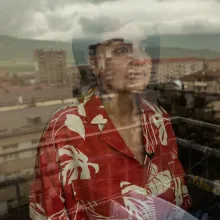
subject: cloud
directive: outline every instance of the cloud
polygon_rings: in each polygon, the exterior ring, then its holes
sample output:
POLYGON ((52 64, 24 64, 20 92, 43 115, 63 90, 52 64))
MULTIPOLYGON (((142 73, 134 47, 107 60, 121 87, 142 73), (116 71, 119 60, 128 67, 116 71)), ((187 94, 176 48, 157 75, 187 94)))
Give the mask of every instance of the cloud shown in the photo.
POLYGON ((17 0, 16 2, 12 0, 2 0, 0 3, 0 33, 3 34, 10 34, 15 35, 19 32, 23 25, 26 25, 26 21, 28 17, 29 11, 34 7, 36 7, 35 2, 34 0, 26 1, 20 1, 18 5, 17 0))
POLYGON ((57 12, 68 6, 83 5, 87 4, 91 5, 95 5, 111 0, 37 0, 39 1, 31 0, 22 0, 18 1, 10 0, 0 0, 0 34, 4 34, 16 36, 21 37, 33 37, 34 34, 36 38, 37 37, 42 34, 42 30, 45 30, 45 34, 50 31, 54 32, 58 31, 67 31, 71 26, 71 17, 66 17, 62 15, 57 14, 57 12), (42 24, 42 26, 37 24, 36 18, 39 17, 39 13, 41 18, 38 22, 42 24), (36 31, 34 28, 29 26, 36 26, 36 31), (30 30, 34 30, 31 34, 30 30), (39 31, 39 34, 36 33, 39 31))
POLYGON ((61 16, 57 14, 52 14, 45 16, 46 18, 46 22, 47 24, 49 29, 56 31, 67 31, 72 27, 72 23, 71 20, 67 19, 66 18, 61 16))
POLYGON ((215 33, 217 29, 218 31, 220 27, 220 21, 218 20, 209 20, 201 18, 202 19, 197 19, 193 21, 186 23, 182 25, 182 32, 189 33, 215 33))
POLYGON ((117 29, 120 25, 120 20, 118 19, 105 16, 98 16, 94 18, 81 17, 79 20, 79 24, 81 25, 82 29, 82 30, 85 34, 90 33, 94 34, 99 33, 106 32, 108 31, 117 29))
POLYGON ((75 0, 43 0, 39 1, 31 0, 22 0, 18 1, 10 0, 1 0, 0 5, 0 34, 6 34, 19 37, 40 39, 63 40, 69 40, 73 37, 82 38, 88 36, 97 36, 100 32, 105 33, 110 31, 116 29, 127 22, 134 23, 146 28, 146 31, 150 30, 153 23, 157 26, 158 31, 161 33, 186 34, 186 33, 195 32, 199 33, 204 32, 219 32, 220 28, 219 15, 220 5, 218 0, 211 0, 207 1, 203 0, 138 0, 75 0))

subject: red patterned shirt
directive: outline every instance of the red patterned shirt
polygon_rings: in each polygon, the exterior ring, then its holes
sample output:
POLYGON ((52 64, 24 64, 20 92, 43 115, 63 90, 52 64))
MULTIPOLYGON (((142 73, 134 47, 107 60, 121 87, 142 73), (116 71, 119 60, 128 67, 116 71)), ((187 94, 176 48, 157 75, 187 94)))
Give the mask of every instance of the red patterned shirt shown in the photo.
POLYGON ((35 179, 32 184, 30 196, 30 219, 34 220, 41 219, 61 220, 101 219, 158 219, 179 206, 185 210, 192 204, 184 180, 184 172, 178 158, 178 151, 175 136, 168 115, 164 109, 140 98, 141 122, 142 138, 146 154, 143 166, 135 159, 134 155, 128 147, 111 121, 103 106, 100 97, 94 92, 97 90, 90 90, 83 100, 76 105, 70 105, 63 108, 53 114, 41 138, 39 146, 38 167, 35 179))

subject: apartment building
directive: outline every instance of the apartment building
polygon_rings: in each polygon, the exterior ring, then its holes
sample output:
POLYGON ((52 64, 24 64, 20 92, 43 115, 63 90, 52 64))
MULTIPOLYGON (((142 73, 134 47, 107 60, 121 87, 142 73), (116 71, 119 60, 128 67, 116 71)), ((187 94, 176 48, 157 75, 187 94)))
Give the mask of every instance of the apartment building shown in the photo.
POLYGON ((187 76, 185 76, 180 79, 184 86, 184 88, 186 91, 205 92, 210 93, 214 93, 219 94, 220 92, 220 69, 213 69, 211 70, 205 70, 199 71, 187 76))
POLYGON ((78 68, 76 67, 78 66, 72 65, 71 66, 67 66, 67 85, 74 87, 72 88, 76 88, 80 87, 80 82, 81 76, 78 68))
POLYGON ((170 59, 165 59, 153 60, 153 68, 152 72, 151 81, 153 83, 165 83, 175 79, 178 79, 186 75, 202 70, 204 66, 203 60, 195 58, 168 58, 170 59))
POLYGON ((30 184, 33 178, 36 154, 36 148, 45 125, 53 112, 63 105, 55 105, 53 106, 49 106, 28 108, 0 113, 0 186, 0 216, 9 213, 11 210, 23 205, 28 204, 28 200, 30 188, 30 184))
POLYGON ((9 72, 7 68, 4 68, 0 67, 0 77, 7 77, 9 74, 9 72))
POLYGON ((213 69, 220 69, 220 58, 215 58, 217 59, 210 59, 204 60, 205 68, 210 70, 213 69))
POLYGON ((53 50, 46 51, 42 50, 35 50, 34 55, 35 62, 36 80, 38 83, 57 84, 65 84, 67 80, 66 77, 66 70, 67 72, 66 65, 66 51, 62 50, 57 51, 53 50))

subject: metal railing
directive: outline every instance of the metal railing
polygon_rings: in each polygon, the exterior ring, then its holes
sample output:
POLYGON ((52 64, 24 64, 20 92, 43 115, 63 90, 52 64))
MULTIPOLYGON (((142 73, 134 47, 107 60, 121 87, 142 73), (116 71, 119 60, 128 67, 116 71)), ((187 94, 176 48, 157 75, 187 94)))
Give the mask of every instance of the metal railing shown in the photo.
MULTIPOLYGON (((3 188, 11 186, 15 187, 16 194, 16 198, 18 206, 16 210, 18 212, 23 210, 25 206, 25 204, 21 204, 21 197, 22 199, 21 192, 21 184, 25 183, 29 181, 34 180, 33 179, 35 175, 27 175, 29 176, 25 176, 17 178, 13 180, 9 180, 0 182, 0 189, 5 189, 3 188)), ((205 154, 206 155, 211 155, 215 157, 220 157, 220 150, 212 148, 212 147, 195 143, 192 141, 177 137, 177 142, 179 146, 195 150, 205 154)), ((220 125, 213 124, 204 122, 197 120, 176 116, 171 118, 171 122, 179 123, 183 122, 190 123, 194 125, 203 126, 208 127, 214 129, 219 129, 220 125)), ((32 147, 28 149, 23 149, 18 152, 21 152, 30 151, 35 149, 35 147, 32 147)), ((12 152, 8 152, 0 155, 0 157, 9 154, 14 153, 14 151, 12 152)), ((9 216, 8 213, 7 215, 1 216, 0 215, 1 220, 3 217, 4 219, 9 216)), ((28 210, 28 201, 27 199, 26 210, 27 212, 28 210)), ((93 135, 97 135, 95 134, 90 134, 93 135)))

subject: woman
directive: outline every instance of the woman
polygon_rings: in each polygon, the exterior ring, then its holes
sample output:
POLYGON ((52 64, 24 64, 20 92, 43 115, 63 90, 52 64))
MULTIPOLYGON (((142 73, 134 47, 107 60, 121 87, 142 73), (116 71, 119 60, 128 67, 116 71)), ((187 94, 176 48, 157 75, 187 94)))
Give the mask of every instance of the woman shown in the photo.
POLYGON ((39 163, 36 178, 32 185, 30 201, 30 219, 152 219, 162 219, 168 215, 175 219, 183 217, 180 207, 186 210, 192 204, 184 180, 184 172, 178 158, 178 151, 174 133, 168 116, 165 110, 141 98, 140 95, 149 83, 153 64, 151 58, 142 43, 146 36, 137 35, 127 36, 128 30, 135 30, 133 24, 126 24, 117 31, 105 33, 101 43, 90 45, 88 59, 91 71, 99 81, 97 88, 91 89, 78 105, 68 106, 55 113, 51 118, 40 141, 38 161, 39 163), (113 34, 116 38, 111 38, 113 34))

